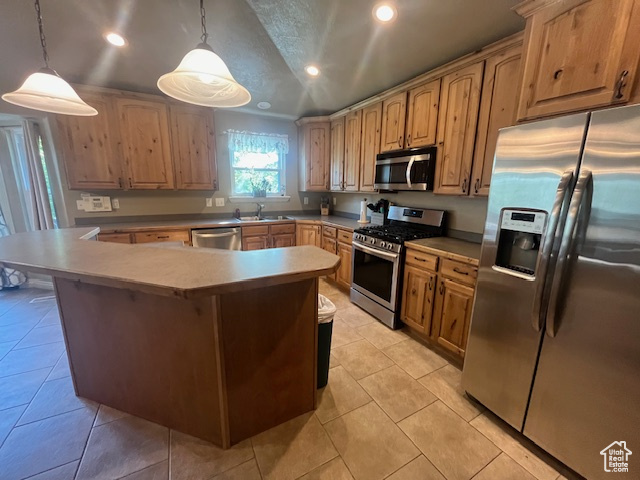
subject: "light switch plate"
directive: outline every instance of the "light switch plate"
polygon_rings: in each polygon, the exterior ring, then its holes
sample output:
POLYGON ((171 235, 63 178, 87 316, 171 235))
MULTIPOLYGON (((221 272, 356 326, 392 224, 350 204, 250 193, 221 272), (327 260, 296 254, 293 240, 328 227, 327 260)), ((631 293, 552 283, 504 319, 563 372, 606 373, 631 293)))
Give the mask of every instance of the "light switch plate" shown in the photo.
POLYGON ((303 200, 304 205, 308 205, 309 203, 309 199, 308 197, 304 197, 303 200))
POLYGON ((212 198, 206 198, 206 207, 212 207, 213 205, 213 203, 212 198))
POLYGON ((215 201, 216 207, 224 207, 225 203, 225 199, 222 197, 218 198, 215 198, 215 201))
POLYGON ((77 210, 82 211, 84 211, 84 201, 82 200, 77 200, 76 202, 77 206, 77 210))
POLYGON ((337 197, 333 197, 333 204, 334 206, 337 205, 337 197))
POLYGON ((119 199, 112 199, 112 207, 115 209, 119 209, 120 207, 119 203, 119 199))

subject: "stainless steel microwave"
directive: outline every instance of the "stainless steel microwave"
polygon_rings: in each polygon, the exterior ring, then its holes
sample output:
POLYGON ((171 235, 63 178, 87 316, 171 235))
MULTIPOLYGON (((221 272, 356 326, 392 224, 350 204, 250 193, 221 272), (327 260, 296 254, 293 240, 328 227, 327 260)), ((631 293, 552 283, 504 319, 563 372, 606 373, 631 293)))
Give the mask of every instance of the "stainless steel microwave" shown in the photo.
POLYGON ((390 152, 376 155, 375 188, 381 190, 399 191, 404 190, 415 190, 428 191, 433 190, 434 183, 436 152, 436 147, 426 147, 390 152))

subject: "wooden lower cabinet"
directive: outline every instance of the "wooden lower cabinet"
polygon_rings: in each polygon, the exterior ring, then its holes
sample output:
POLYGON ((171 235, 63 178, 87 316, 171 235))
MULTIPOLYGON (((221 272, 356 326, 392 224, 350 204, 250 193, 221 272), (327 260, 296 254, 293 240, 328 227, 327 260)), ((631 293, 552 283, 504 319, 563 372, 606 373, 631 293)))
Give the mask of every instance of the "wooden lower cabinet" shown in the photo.
POLYGON ((321 247, 321 224, 298 224, 296 227, 296 243, 298 246, 303 245, 311 245, 321 247))
POLYGON ((132 234, 126 233, 101 233, 97 237, 98 241, 116 243, 130 244, 134 242, 133 241, 132 234))
POLYGON ((160 231, 142 232, 132 233, 135 239, 135 243, 179 242, 183 242, 183 244, 190 244, 190 235, 188 230, 177 230, 175 231, 160 231))
POLYGON ((338 241, 337 248, 337 254, 340 258, 341 262, 340 266, 336 273, 336 282, 340 285, 347 288, 351 288, 352 264, 352 246, 338 241))
POLYGON ((434 312, 434 319, 430 336, 440 345, 458 356, 463 357, 466 347, 473 302, 474 292, 473 288, 443 277, 439 279, 434 312))
POLYGON ((296 245, 295 239, 295 234, 285 233, 279 234, 271 235, 271 248, 278 248, 291 247, 296 245))
POLYGON ((434 290, 436 279, 436 274, 422 269, 407 265, 404 272, 404 288, 403 292, 401 316, 402 320, 409 326, 428 335, 430 332, 434 295, 434 290))
POLYGON ((244 237, 242 239, 242 250, 247 251, 267 249, 269 246, 269 235, 260 235, 262 236, 244 237))
POLYGON ((266 249, 269 248, 281 248, 295 246, 296 244, 295 223, 288 223, 286 224, 260 225, 248 226, 242 228, 242 249, 245 251, 266 249))

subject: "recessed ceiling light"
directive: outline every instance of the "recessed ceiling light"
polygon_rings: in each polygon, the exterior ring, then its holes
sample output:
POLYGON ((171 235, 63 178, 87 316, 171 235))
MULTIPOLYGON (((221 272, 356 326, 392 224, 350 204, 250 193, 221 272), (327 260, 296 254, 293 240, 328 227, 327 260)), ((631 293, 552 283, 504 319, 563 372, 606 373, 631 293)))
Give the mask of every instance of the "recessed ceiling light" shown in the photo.
POLYGON ((373 12, 375 18, 381 22, 387 23, 393 20, 397 16, 397 11, 394 5, 386 3, 382 3, 375 6, 373 12))
POLYGON ((317 77, 320 73, 320 72, 319 68, 314 65, 307 65, 305 68, 305 72, 309 75, 313 77, 317 77))
POLYGON ((105 36, 104 38, 111 44, 118 47, 122 47, 126 45, 126 41, 124 37, 114 32, 108 32, 105 36))
POLYGON ((257 106, 259 109, 266 110, 271 108, 271 104, 268 102, 264 101, 257 103, 257 106))

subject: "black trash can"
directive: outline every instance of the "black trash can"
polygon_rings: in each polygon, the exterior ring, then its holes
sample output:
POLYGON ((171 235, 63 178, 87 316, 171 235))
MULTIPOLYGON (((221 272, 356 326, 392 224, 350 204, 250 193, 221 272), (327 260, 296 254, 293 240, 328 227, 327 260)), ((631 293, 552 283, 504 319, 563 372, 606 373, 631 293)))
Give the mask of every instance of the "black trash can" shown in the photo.
POLYGON ((329 299, 322 295, 318 295, 318 338, 317 361, 317 388, 322 388, 326 386, 328 381, 332 331, 333 323, 333 318, 336 311, 336 307, 329 299))

